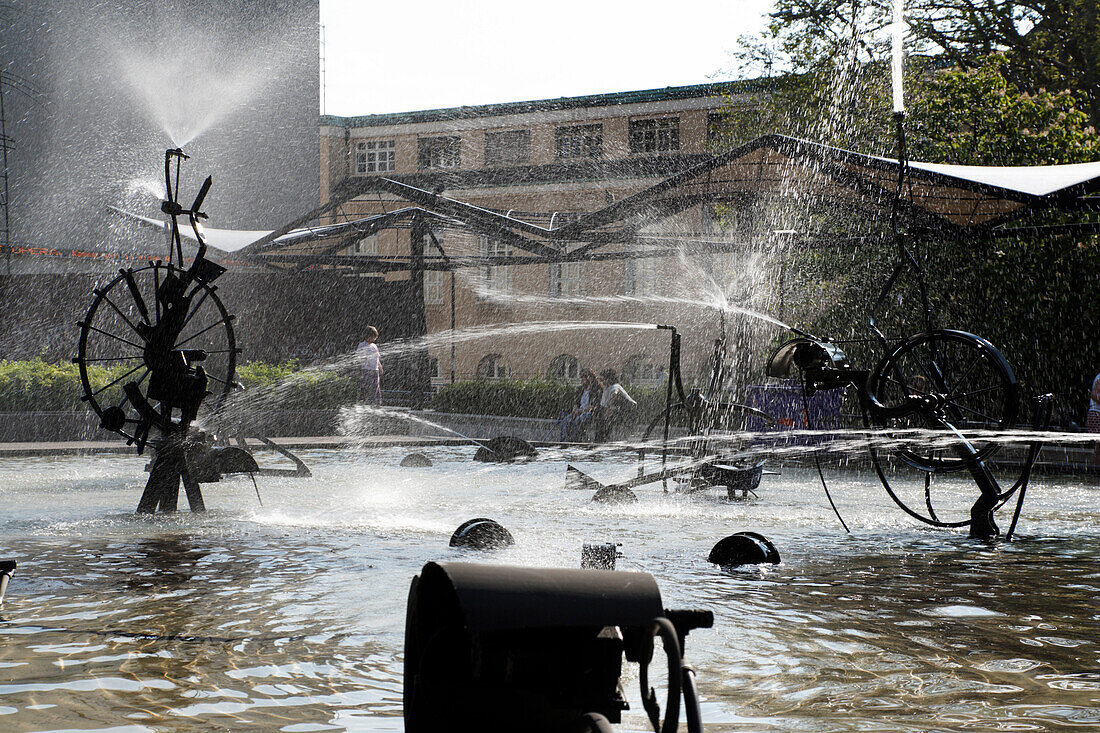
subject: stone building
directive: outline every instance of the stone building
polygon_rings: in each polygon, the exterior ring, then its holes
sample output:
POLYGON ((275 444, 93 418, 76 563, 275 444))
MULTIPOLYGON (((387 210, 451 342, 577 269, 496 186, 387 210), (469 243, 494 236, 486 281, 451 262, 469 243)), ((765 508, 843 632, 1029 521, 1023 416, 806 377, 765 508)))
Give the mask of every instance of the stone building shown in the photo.
MULTIPOLYGON (((470 377, 546 377, 574 379, 581 368, 615 368, 634 383, 656 383, 663 378, 669 350, 666 332, 618 325, 670 323, 686 332, 686 375, 702 372, 714 338, 728 325, 712 304, 745 268, 730 255, 692 254, 691 244, 720 237, 712 206, 694 206, 641 229, 635 242, 608 246, 619 255, 577 262, 499 265, 484 261, 523 260, 510 243, 445 225, 436 227, 425 255, 456 263, 475 256, 481 264, 424 273, 424 303, 434 384, 470 377), (624 257, 623 247, 655 252, 659 246, 664 256, 624 257)), ((556 99, 355 117, 323 116, 321 123, 321 203, 347 178, 385 177, 543 226, 595 211, 658 183, 707 159, 717 146, 721 116, 752 105, 752 83, 700 85, 556 99)), ((335 223, 394 210, 409 204, 381 191, 353 197, 320 222, 335 223)), ((348 254, 409 257, 410 231, 393 228, 355 242, 348 254)), ((361 275, 403 279, 407 273, 361 275)))

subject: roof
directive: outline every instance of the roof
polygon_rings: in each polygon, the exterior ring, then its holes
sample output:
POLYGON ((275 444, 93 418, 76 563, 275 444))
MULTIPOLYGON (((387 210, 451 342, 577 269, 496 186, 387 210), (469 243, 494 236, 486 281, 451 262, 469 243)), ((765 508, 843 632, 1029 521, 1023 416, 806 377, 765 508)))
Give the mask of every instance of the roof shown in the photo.
POLYGON ((758 90, 765 81, 758 80, 713 83, 571 97, 447 108, 417 111, 345 117, 330 115, 321 115, 320 125, 351 128, 362 127, 388 126, 400 124, 432 122, 561 110, 614 106, 673 100, 716 97, 736 93, 750 93, 758 90))

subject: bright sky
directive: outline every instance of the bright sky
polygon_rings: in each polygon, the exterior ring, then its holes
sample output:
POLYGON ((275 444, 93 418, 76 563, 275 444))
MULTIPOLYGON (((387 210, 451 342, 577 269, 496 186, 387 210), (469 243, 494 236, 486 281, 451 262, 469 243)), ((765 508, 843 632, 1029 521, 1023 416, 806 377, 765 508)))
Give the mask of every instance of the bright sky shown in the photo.
POLYGON ((324 113, 347 116, 529 100, 703 83, 730 78, 731 56, 741 35, 758 33, 773 0, 686 0, 648 3, 599 0, 551 0, 542 3, 519 0, 429 0, 396 2, 372 0, 321 0, 321 21, 324 27, 324 113))

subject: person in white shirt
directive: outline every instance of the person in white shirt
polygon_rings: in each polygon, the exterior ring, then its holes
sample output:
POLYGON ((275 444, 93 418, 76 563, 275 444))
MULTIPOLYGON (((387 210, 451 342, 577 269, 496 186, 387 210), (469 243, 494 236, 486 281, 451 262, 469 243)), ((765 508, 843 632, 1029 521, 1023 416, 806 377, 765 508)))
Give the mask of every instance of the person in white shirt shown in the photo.
POLYGON ((361 398, 371 404, 381 404, 381 380, 383 371, 377 344, 378 332, 374 326, 368 326, 366 331, 365 340, 359 343, 356 353, 363 371, 361 398))
POLYGON ((603 387, 598 414, 596 420, 596 441, 603 442, 609 440, 612 429, 623 419, 628 411, 637 406, 636 402, 618 382, 617 373, 612 369, 607 369, 600 373, 600 382, 603 387))

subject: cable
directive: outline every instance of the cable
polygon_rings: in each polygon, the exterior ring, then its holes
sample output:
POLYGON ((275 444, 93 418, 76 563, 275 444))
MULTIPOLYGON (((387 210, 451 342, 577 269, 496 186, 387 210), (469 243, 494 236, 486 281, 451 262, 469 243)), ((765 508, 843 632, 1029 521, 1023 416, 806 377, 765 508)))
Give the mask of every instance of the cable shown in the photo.
POLYGON ((257 498, 259 503, 262 508, 263 506, 262 499, 258 488, 258 484, 255 477, 255 474, 250 472, 249 475, 253 482, 257 498))
MULTIPOLYGON (((814 460, 817 471, 826 496, 835 514, 840 522, 846 533, 851 533, 851 531, 840 514, 834 502, 826 482, 820 460, 819 452, 814 450, 814 460)), ((808 429, 813 430, 808 407, 808 398, 805 381, 804 372, 799 372, 800 378, 799 380, 802 397, 806 425, 808 429)))

